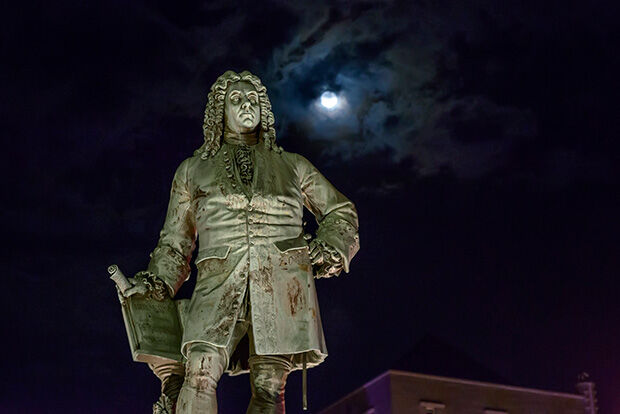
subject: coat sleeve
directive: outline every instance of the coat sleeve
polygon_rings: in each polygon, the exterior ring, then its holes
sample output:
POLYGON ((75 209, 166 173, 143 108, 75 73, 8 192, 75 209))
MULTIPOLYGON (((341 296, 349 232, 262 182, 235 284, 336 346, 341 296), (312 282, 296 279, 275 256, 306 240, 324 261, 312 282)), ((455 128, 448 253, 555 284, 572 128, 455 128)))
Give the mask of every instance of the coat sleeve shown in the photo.
POLYGON ((316 237, 335 249, 343 259, 343 268, 348 274, 350 262, 359 249, 358 216, 354 204, 341 193, 304 157, 298 155, 298 169, 303 197, 305 206, 313 213, 319 225, 316 237))
POLYGON ((165 282, 171 295, 174 296, 182 284, 190 277, 190 262, 197 235, 196 228, 195 213, 192 206, 192 199, 188 183, 188 171, 189 159, 186 159, 176 170, 172 183, 168 208, 165 220, 157 246, 151 254, 151 259, 147 269, 160 279, 165 282))

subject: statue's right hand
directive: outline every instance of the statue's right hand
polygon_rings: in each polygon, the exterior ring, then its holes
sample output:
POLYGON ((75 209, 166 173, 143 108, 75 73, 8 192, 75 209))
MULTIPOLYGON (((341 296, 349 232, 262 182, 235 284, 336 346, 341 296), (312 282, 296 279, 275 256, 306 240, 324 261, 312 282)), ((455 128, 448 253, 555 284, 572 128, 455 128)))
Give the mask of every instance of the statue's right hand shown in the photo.
POLYGON ((149 271, 140 271, 132 278, 126 279, 131 285, 131 287, 124 291, 123 296, 127 298, 135 294, 142 295, 146 297, 161 301, 165 299, 169 294, 164 282, 149 271))
POLYGON ((128 279, 132 286, 123 293, 123 296, 127 298, 135 294, 145 295, 150 290, 143 278, 139 278, 134 277, 128 279))

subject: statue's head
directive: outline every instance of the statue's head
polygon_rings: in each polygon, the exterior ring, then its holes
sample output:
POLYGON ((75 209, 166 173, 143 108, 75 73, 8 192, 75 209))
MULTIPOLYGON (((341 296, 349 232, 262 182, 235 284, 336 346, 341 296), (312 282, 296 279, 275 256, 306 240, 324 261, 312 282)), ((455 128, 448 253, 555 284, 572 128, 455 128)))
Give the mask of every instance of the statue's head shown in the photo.
POLYGON ((245 133, 258 129, 259 145, 263 145, 280 153, 281 149, 276 144, 275 121, 266 89, 259 78, 247 71, 240 72, 226 71, 213 84, 209 93, 203 122, 204 144, 195 152, 205 159, 211 157, 219 150, 225 125, 234 132, 245 133))
POLYGON ((255 131, 260 123, 260 106, 258 93, 253 85, 249 81, 243 80, 230 84, 225 95, 224 114, 224 123, 226 128, 235 133, 250 133, 255 131))

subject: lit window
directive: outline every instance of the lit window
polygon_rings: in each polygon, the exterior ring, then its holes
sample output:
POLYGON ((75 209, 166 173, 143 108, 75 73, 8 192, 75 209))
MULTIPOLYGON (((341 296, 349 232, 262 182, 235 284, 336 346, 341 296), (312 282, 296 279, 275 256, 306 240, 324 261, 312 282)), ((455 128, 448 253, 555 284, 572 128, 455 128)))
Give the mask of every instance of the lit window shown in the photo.
POLYGON ((419 413, 422 414, 444 414, 445 404, 436 402, 425 401, 421 401, 419 405, 419 413))

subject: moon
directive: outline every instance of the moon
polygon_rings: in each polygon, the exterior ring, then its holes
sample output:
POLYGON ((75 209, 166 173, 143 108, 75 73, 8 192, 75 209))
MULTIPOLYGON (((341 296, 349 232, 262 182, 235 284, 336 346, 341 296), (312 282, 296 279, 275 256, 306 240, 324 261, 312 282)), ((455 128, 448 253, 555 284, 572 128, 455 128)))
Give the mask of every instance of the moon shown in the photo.
POLYGON ((320 98, 321 105, 327 109, 332 109, 336 107, 338 103, 338 97, 334 92, 330 91, 326 91, 324 92, 323 92, 320 98))

